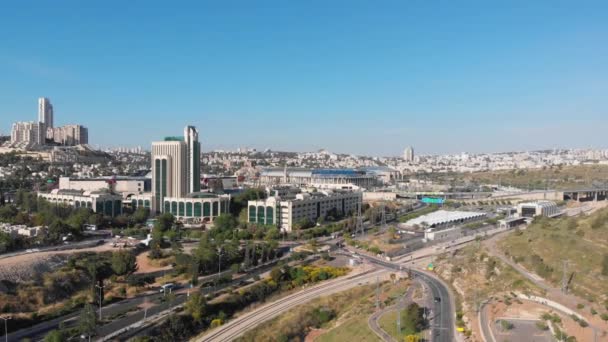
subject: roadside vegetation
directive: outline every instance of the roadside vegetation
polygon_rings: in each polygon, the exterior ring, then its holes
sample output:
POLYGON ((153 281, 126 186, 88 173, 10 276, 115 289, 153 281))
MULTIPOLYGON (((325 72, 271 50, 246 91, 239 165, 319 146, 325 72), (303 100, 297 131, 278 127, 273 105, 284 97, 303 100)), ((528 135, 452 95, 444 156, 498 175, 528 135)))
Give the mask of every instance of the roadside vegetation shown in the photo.
MULTIPOLYGON (((514 291, 518 291, 523 293, 540 295, 542 291, 511 267, 503 263, 498 259, 490 256, 485 249, 477 243, 453 252, 445 253, 435 259, 435 271, 438 275, 449 283, 457 296, 457 310, 456 325, 464 329, 466 335, 471 335, 471 320, 476 319, 477 309, 482 301, 493 297, 502 298, 504 294, 514 291)), ((510 302, 506 298, 505 303, 510 302)))
MULTIPOLYGON (((173 314, 164 322, 155 328, 153 333, 146 337, 138 337, 135 341, 180 341, 185 340, 200 332, 222 325, 238 312, 253 304, 261 303, 268 299, 301 286, 341 276, 347 274, 350 269, 344 268, 337 268, 326 266, 290 266, 286 264, 276 267, 272 270, 269 277, 245 288, 232 291, 215 299, 209 301, 199 293, 191 295, 182 312, 173 314)), ((314 319, 324 320, 329 313, 318 312, 314 319)))
POLYGON ((75 254, 70 257, 65 265, 51 272, 39 275, 29 282, 17 284, 2 279, 2 286, 7 290, 0 293, 0 313, 14 316, 11 321, 12 329, 23 327, 38 323, 43 320, 50 319, 83 307, 90 303, 97 306, 101 297, 104 305, 126 297, 129 284, 129 277, 137 268, 134 251, 128 250, 97 253, 88 252, 75 254), (104 286, 102 293, 95 285, 104 286))
POLYGON ((511 234, 499 242, 499 246, 506 255, 529 270, 535 273, 557 287, 561 286, 564 269, 564 262, 567 261, 567 272, 566 276, 569 290, 584 299, 588 300, 591 307, 608 309, 608 209, 601 209, 589 216, 567 217, 553 219, 538 217, 527 229, 511 234))

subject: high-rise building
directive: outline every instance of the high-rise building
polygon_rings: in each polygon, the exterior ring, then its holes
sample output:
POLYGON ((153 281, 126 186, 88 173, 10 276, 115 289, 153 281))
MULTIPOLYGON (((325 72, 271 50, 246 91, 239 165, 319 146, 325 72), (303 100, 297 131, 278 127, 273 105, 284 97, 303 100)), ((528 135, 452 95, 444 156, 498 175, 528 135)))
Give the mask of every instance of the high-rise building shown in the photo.
POLYGON ((186 169, 187 150, 185 141, 167 137, 165 141, 152 143, 152 153, 151 157, 152 167, 153 210, 159 210, 164 198, 167 197, 181 197, 187 193, 187 178, 186 169))
POLYGON ((67 146, 72 146, 84 144, 88 144, 88 129, 81 125, 67 125, 63 126, 50 129, 53 134, 52 138, 55 143, 67 146))
POLYGON ((54 127, 53 119, 54 121, 53 114, 53 106, 48 98, 43 97, 38 99, 38 122, 43 123, 47 129, 52 128, 54 127))
POLYGON ((404 150, 403 158, 405 161, 412 162, 414 161, 414 150, 412 146, 408 147, 404 150))
POLYGON ((186 126, 184 130, 184 139, 187 150, 187 157, 186 162, 187 174, 186 176, 188 185, 187 192, 190 193, 200 191, 200 160, 201 146, 198 140, 198 132, 194 126, 186 126))
POLYGON ((45 141, 45 124, 38 122, 17 122, 13 123, 11 133, 11 143, 22 143, 40 145, 44 145, 45 141))

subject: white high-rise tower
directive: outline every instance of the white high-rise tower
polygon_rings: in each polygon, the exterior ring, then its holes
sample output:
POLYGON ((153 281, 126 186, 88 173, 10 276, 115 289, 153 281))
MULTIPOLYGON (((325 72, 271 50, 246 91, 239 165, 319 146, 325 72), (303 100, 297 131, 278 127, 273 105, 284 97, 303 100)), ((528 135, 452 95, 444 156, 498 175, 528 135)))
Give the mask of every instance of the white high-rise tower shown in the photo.
POLYGON ((186 126, 184 129, 184 142, 186 143, 187 153, 186 165, 187 169, 187 176, 186 176, 188 184, 187 189, 187 193, 200 192, 200 158, 201 148, 200 143, 198 140, 198 132, 194 126, 186 126))
POLYGON ((414 161, 414 150, 412 146, 408 147, 404 150, 403 158, 405 161, 412 162, 414 161))
POLYGON ((40 97, 38 101, 38 122, 43 123, 47 129, 52 128, 54 127, 53 119, 54 121, 53 114, 53 107, 49 99, 44 97, 40 97))

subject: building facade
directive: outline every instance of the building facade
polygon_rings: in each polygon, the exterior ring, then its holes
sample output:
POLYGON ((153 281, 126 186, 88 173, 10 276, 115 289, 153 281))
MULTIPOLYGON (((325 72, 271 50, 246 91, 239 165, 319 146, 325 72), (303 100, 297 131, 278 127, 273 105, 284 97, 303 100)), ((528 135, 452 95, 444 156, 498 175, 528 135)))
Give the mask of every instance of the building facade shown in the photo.
MULTIPOLYGON (((49 99, 44 97, 40 97, 38 101, 38 122, 42 123, 47 129, 50 128, 52 129, 54 126, 54 116, 53 107, 49 99)), ((46 137, 46 132, 45 135, 46 137)))
POLYGON ((174 198, 183 197, 187 192, 188 185, 187 180, 187 168, 186 166, 187 152, 186 144, 182 141, 168 137, 165 141, 152 143, 152 176, 153 210, 157 211, 161 211, 165 196, 174 198))
POLYGON ((414 151, 413 147, 410 146, 404 149, 403 157, 404 161, 411 162, 415 161, 414 160, 414 151))
POLYGON ((198 192, 200 193, 192 193, 184 197, 168 197, 164 198, 162 211, 165 213, 170 213, 183 223, 203 223, 212 222, 221 214, 229 213, 230 199, 230 195, 219 195, 208 193, 198 192))
POLYGON ((348 215, 356 212, 358 208, 362 203, 362 196, 361 192, 348 191, 338 191, 325 190, 323 191, 309 192, 299 193, 294 196, 283 198, 279 196, 271 196, 264 200, 260 200, 248 201, 248 222, 266 225, 275 225, 285 232, 291 232, 295 224, 300 222, 307 221, 314 223, 320 218, 324 218, 333 212, 339 215, 348 215))
POLYGON ((201 146, 198 140, 198 132, 194 126, 186 126, 184 130, 184 141, 186 145, 186 166, 187 170, 186 179, 188 186, 187 193, 199 192, 201 188, 200 169, 200 164, 201 146))
POLYGON ((19 143, 35 145, 44 145, 45 141, 46 133, 44 124, 39 122, 17 122, 13 123, 11 133, 11 144, 19 143))
POLYGON ((317 169, 295 168, 284 169, 276 168, 270 168, 261 171, 259 182, 263 185, 271 186, 280 185, 293 185, 303 187, 308 186, 323 187, 330 184, 334 188, 339 188, 342 186, 350 189, 353 185, 362 188, 367 188, 375 186, 381 183, 376 175, 365 170, 345 169, 317 169))
POLYGON ((518 204, 517 208, 517 212, 519 217, 527 217, 529 218, 537 216, 541 216, 552 217, 560 215, 561 212, 555 202, 549 201, 539 201, 535 202, 531 202, 523 203, 518 204))
POLYGON ((122 196, 113 194, 103 191, 91 191, 63 190, 55 189, 48 193, 38 193, 38 197, 45 199, 53 204, 70 206, 76 208, 88 208, 97 213, 112 217, 120 215, 122 212, 122 196))
POLYGON ((88 129, 81 125, 66 125, 61 127, 51 128, 49 130, 52 134, 52 139, 55 143, 60 144, 66 146, 73 146, 77 145, 88 144, 88 129))
POLYGON ((119 176, 115 177, 93 178, 83 178, 61 177, 59 179, 59 190, 97 191, 112 188, 111 190, 122 195, 123 199, 127 199, 135 195, 139 195, 151 191, 151 179, 144 177, 130 177, 119 176))

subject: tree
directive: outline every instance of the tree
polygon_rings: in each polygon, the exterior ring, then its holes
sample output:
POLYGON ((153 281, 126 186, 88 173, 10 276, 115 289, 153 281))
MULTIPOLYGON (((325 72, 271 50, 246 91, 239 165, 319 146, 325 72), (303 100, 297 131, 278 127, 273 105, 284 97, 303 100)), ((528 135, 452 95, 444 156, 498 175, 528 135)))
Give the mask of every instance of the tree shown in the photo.
POLYGON ((186 303, 185 306, 186 311, 191 315, 194 322, 200 324, 207 311, 207 305, 206 300, 204 296, 197 292, 192 295, 186 303))
POLYGON ((607 276, 608 276, 608 254, 605 254, 603 258, 602 265, 602 275, 607 276))
POLYGON ((407 342, 420 342, 420 336, 416 335, 406 335, 404 341, 407 342))
POLYGON ((155 228, 157 228, 162 232, 164 232, 172 228, 175 219, 173 215, 169 213, 164 213, 164 214, 157 216, 157 218, 155 224, 155 228))
POLYGON ((126 250, 122 250, 117 252, 112 253, 111 264, 112 269, 116 275, 125 275, 133 273, 137 269, 136 256, 131 252, 126 250))
POLYGON ((600 318, 606 322, 608 322, 608 313, 602 313, 600 316, 600 318))
POLYGON ((66 339, 66 337, 62 330, 51 330, 50 332, 46 334, 44 338, 44 342, 64 342, 66 339))
POLYGON ((132 216, 133 221, 137 223, 145 223, 149 217, 150 211, 148 208, 140 207, 135 210, 132 216))
POLYGON ((78 331, 82 334, 86 336, 92 336, 95 334, 96 322, 96 315, 94 310, 92 306, 87 303, 84 307, 83 311, 78 321, 78 331))

